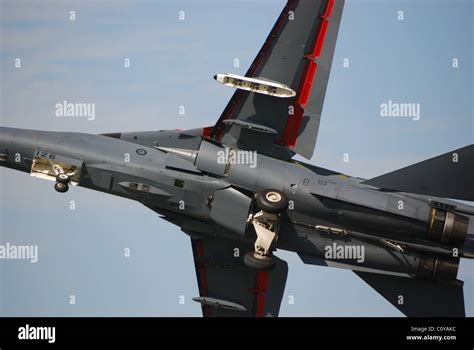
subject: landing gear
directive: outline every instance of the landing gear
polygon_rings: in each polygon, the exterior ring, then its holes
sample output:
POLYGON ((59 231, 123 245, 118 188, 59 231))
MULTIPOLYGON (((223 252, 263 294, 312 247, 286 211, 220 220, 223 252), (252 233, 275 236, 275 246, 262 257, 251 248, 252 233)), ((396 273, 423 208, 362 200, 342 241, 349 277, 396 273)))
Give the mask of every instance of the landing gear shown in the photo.
POLYGON ((271 246, 273 241, 277 239, 280 223, 280 214, 287 208, 288 201, 285 195, 279 191, 270 189, 257 193, 256 198, 257 207, 261 210, 256 213, 249 214, 248 222, 254 226, 257 236, 255 243, 255 251, 250 252, 245 255, 244 260, 245 264, 250 268, 261 270, 268 270, 274 267, 275 262, 271 254, 271 246))
POLYGON ((271 270, 275 266, 275 262, 272 256, 267 256, 258 254, 254 251, 249 251, 244 257, 244 263, 245 263, 247 267, 258 270, 271 270))
POLYGON ((66 183, 56 182, 54 186, 54 188, 57 192, 62 193, 64 193, 68 191, 69 189, 69 185, 66 183))
POLYGON ((286 208, 288 204, 288 201, 286 197, 282 192, 275 190, 270 189, 266 190, 257 193, 256 197, 256 201, 258 208, 265 212, 273 214, 279 214, 283 212, 286 208))
POLYGON ((62 193, 64 193, 68 191, 69 189, 69 183, 71 180, 70 176, 68 174, 64 173, 58 173, 56 176, 56 182, 54 186, 54 188, 57 192, 62 193))
POLYGON ((68 184, 70 181, 70 176, 65 173, 58 173, 56 177, 56 182, 59 183, 68 184))

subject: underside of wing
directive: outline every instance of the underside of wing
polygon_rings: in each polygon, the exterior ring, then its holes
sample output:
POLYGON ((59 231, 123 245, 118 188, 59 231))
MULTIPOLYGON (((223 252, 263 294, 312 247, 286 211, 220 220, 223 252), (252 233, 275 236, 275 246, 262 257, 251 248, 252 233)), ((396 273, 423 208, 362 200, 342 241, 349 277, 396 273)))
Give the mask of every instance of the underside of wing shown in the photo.
POLYGON ((211 237, 201 239, 191 238, 199 290, 199 296, 192 299, 202 304, 203 317, 251 317, 278 316, 281 302, 285 288, 288 270, 287 263, 275 257, 277 266, 270 271, 258 271, 247 268, 243 261, 243 254, 252 249, 250 245, 238 242, 211 237))
POLYGON ((279 17, 265 42, 246 74, 250 78, 266 79, 276 86, 283 86, 295 92, 295 96, 285 98, 241 89, 236 91, 213 129, 211 137, 228 145, 244 149, 256 150, 260 153, 279 158, 291 158, 295 152, 309 159, 313 154, 317 134, 339 27, 345 0, 289 0, 279 17))
POLYGON ((404 277, 392 276, 366 272, 356 271, 354 272, 388 301, 408 317, 465 317, 464 303, 463 284, 460 280, 449 283, 440 282, 404 277))

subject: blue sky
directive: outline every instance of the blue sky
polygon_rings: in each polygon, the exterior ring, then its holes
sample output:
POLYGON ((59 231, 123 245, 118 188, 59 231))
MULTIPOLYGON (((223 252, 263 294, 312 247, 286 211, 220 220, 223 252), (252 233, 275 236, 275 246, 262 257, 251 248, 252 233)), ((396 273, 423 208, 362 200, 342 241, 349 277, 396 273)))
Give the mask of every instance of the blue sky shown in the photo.
MULTIPOLYGON (((220 71, 244 75, 285 3, 279 0, 161 1, 24 1, 0 0, 0 126, 96 133, 139 130, 182 129, 213 125, 234 91, 217 83, 211 78, 220 71), (96 103, 96 120, 55 118, 54 105, 64 100, 96 103), (22 68, 14 68, 14 58, 21 58, 22 68), (76 21, 69 21, 69 11, 76 11, 76 21), (131 68, 123 68, 125 58, 130 58, 131 68), (185 106, 185 115, 178 114, 179 106, 185 106), (185 20, 179 21, 179 12, 184 10, 185 20), (236 57, 241 65, 233 67, 236 57)), ((474 142, 473 107, 473 3, 466 0, 403 1, 347 0, 342 21, 315 154, 311 163, 353 175, 369 178, 460 147, 474 142), (421 120, 380 118, 380 104, 388 101, 421 103, 421 120), (350 162, 343 163, 343 153, 350 153, 350 162), (459 59, 459 68, 452 68, 453 57, 459 59), (404 21, 397 20, 398 11, 404 11, 404 21), (349 59, 349 67, 342 66, 345 58, 349 59)), ((74 189, 63 195, 54 192, 50 183, 3 169, 0 173, 0 241, 21 244, 39 244, 39 263, 0 261, 2 315, 23 315, 200 316, 200 307, 190 299, 198 294, 189 239, 175 227, 159 219, 157 215, 137 203, 83 189, 74 189), (123 258, 124 248, 131 248, 131 258, 123 258), (69 305, 69 295, 76 296, 76 305, 69 305), (76 210, 69 210, 70 200, 75 200, 76 210), (178 304, 179 296, 185 296, 185 304, 178 304)), ((289 261, 290 271, 281 316, 400 316, 399 312, 349 271, 304 265, 295 254, 280 252, 279 256, 289 261), (296 302, 291 305, 286 301, 291 294, 296 302)), ((463 260, 459 277, 465 280, 467 314, 474 315, 474 264, 463 260)))

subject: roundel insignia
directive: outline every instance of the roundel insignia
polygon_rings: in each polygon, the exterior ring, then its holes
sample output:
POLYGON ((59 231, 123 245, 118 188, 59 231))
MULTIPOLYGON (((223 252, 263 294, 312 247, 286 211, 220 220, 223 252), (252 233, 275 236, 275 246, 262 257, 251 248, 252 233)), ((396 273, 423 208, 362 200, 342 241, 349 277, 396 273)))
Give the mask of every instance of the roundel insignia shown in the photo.
POLYGON ((138 155, 146 155, 147 153, 148 152, 144 149, 137 149, 136 152, 138 155))

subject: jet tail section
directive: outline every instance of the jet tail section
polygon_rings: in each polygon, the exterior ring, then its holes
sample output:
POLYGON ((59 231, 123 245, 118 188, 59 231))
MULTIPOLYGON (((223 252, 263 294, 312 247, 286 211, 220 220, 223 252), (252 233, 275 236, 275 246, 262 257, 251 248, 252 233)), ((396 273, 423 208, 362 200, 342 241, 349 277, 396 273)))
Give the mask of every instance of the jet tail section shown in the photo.
POLYGON ((365 184, 381 188, 404 192, 416 193, 426 195, 464 200, 470 201, 474 201, 474 145, 470 145, 459 149, 421 162, 363 182, 365 184))
POLYGON ((451 283, 438 282, 405 277, 378 274, 374 273, 356 271, 355 273, 387 300, 408 317, 465 317, 463 286, 463 282, 459 281, 455 281, 451 283))

